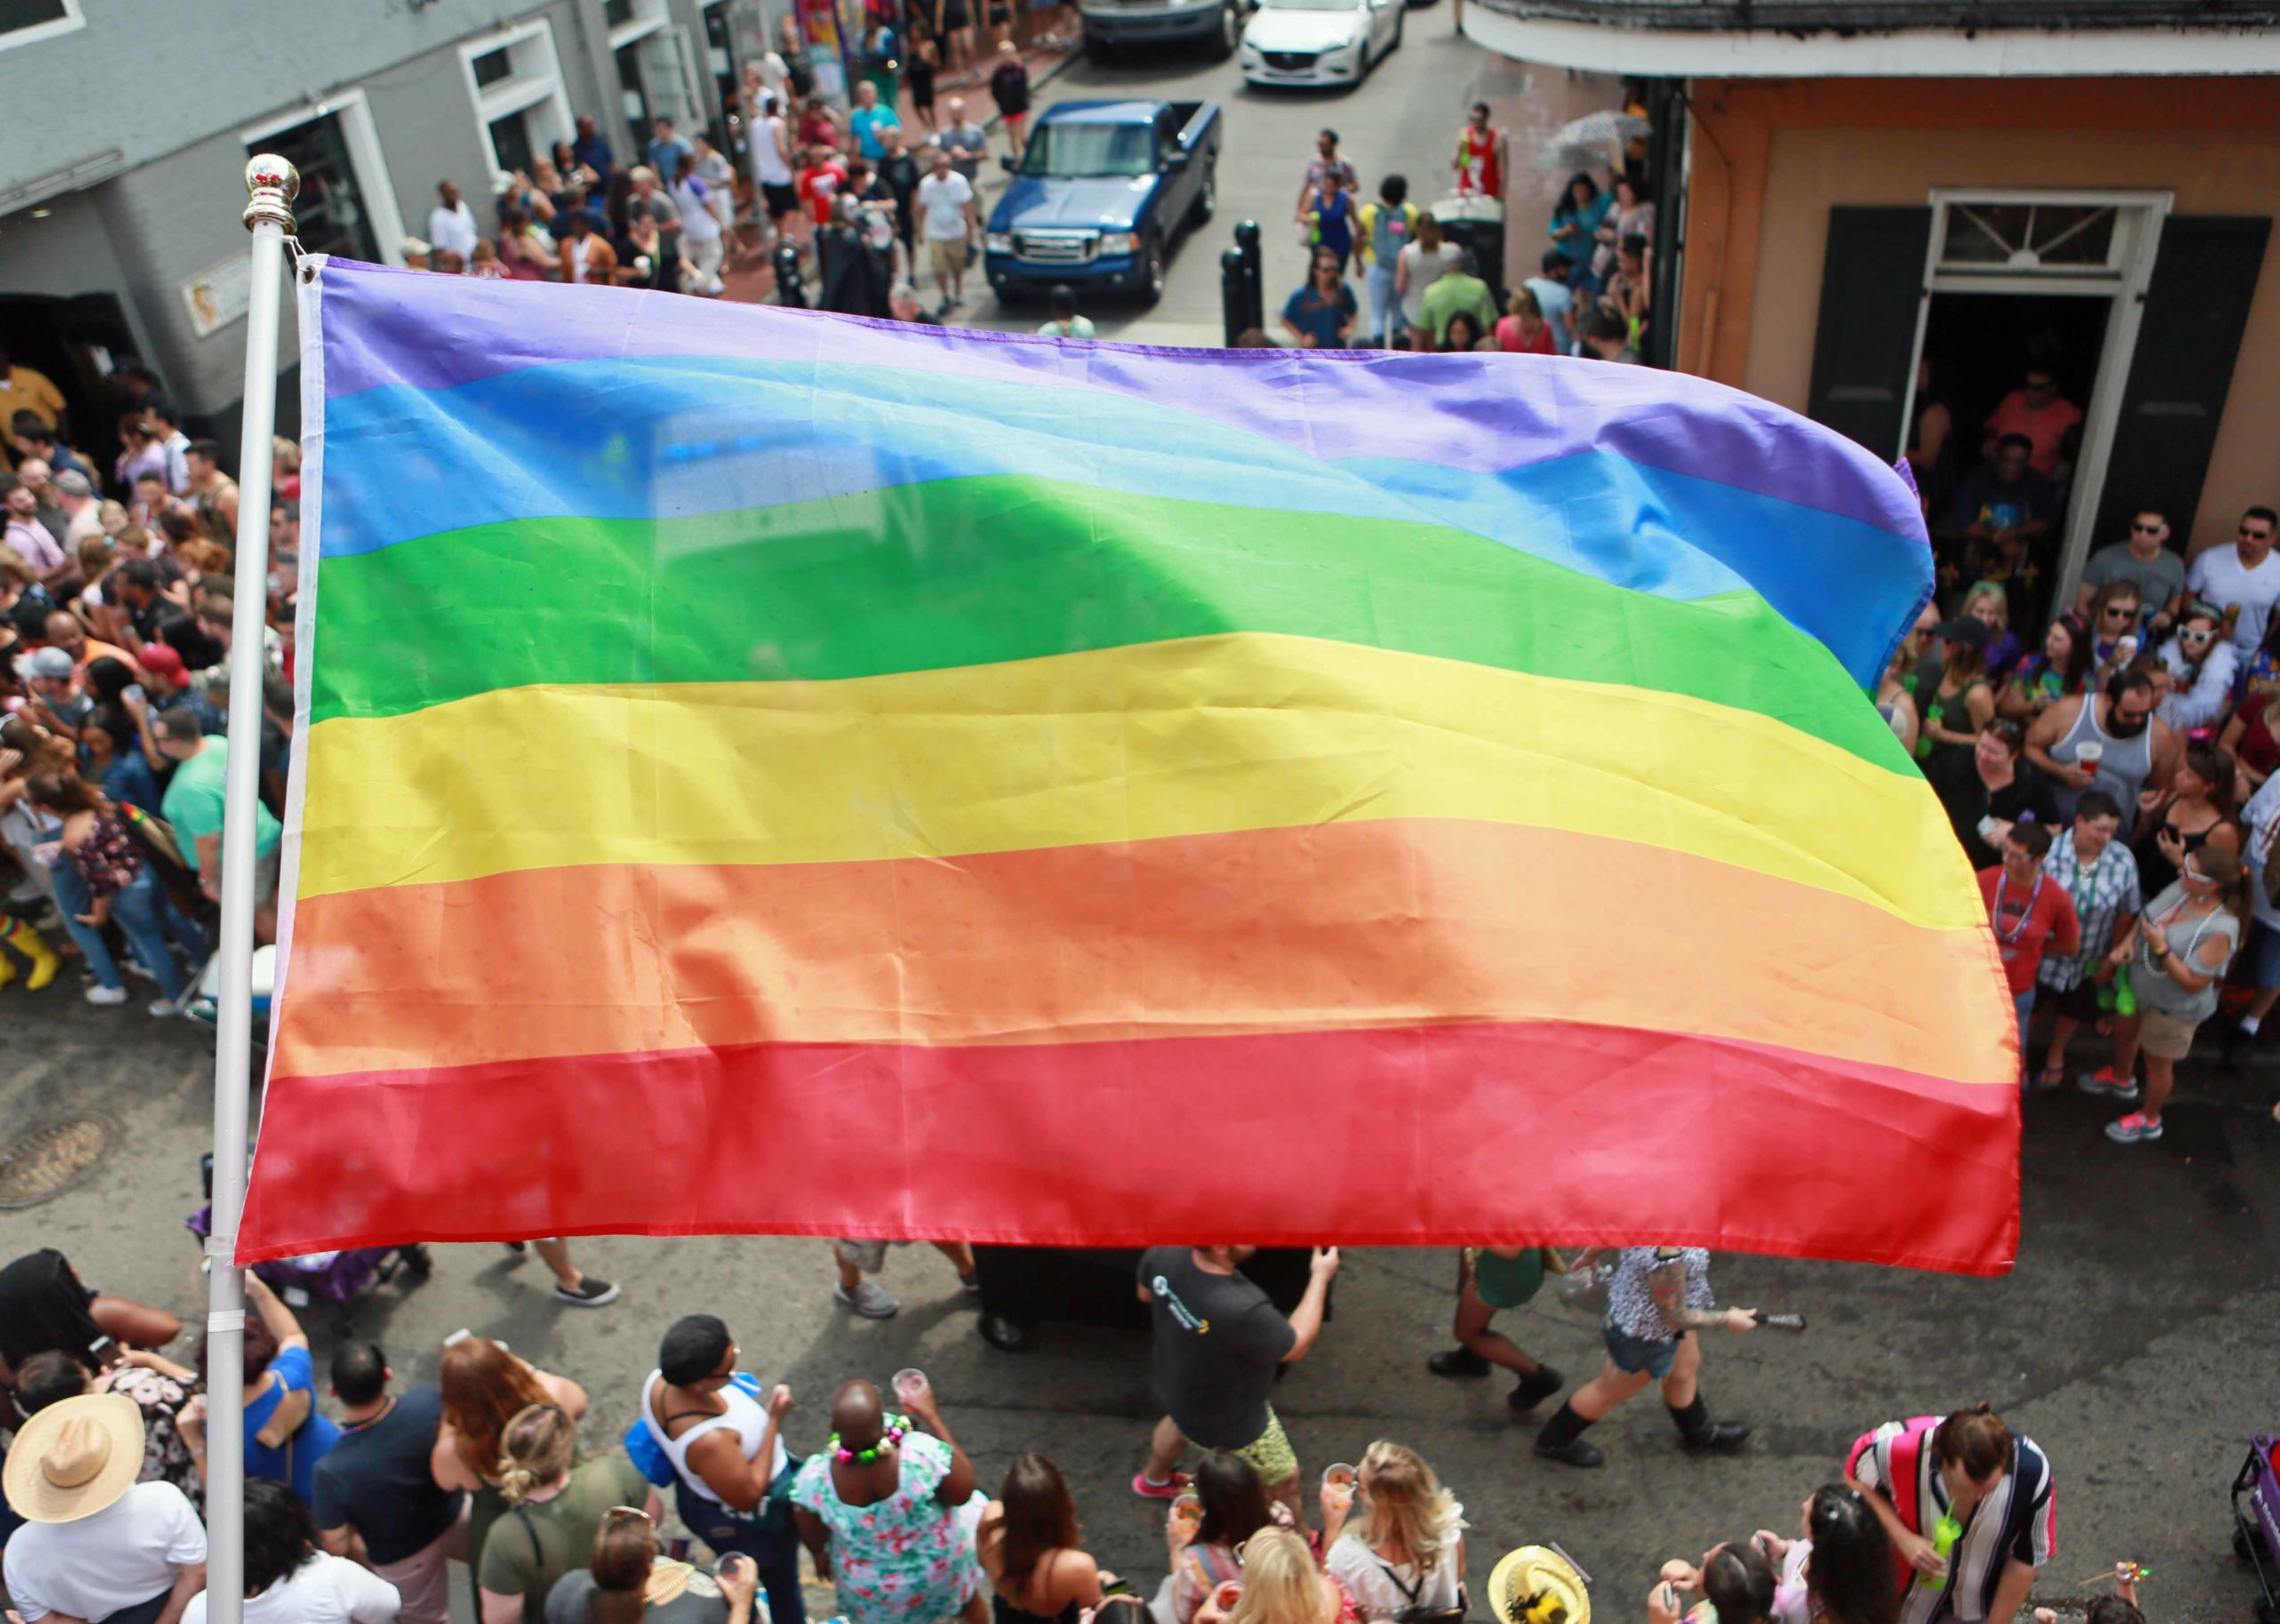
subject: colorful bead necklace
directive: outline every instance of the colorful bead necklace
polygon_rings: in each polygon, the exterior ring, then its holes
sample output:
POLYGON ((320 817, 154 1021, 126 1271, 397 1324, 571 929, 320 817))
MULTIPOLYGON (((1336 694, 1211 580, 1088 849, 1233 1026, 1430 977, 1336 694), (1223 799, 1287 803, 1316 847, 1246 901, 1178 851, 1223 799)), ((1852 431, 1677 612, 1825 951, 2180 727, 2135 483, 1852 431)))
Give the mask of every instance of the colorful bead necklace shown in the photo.
POLYGON ((846 1448, 835 1432, 829 1435, 826 1447, 840 1464, 867 1466, 880 1459, 887 1450, 900 1444, 910 1430, 910 1425, 906 1417, 889 1413, 884 1418, 883 1435, 877 1443, 859 1451, 846 1448))

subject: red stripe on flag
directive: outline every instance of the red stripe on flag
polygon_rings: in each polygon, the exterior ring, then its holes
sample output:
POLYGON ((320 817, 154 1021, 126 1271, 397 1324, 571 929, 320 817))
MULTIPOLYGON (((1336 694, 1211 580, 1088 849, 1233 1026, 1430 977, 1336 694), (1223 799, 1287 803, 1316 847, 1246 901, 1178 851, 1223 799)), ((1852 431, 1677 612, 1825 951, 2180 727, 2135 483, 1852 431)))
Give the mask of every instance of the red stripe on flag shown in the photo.
POLYGON ((1542 1024, 1462 1026, 1047 1045, 939 1046, 778 1043, 273 1081, 239 1247, 242 1262, 355 1246, 603 1233, 778 1233, 1095 1246, 1219 1242, 1441 1245, 1497 1241, 1673 1243, 1983 1273, 2008 1269, 2017 1238, 2017 1092, 1745 1044, 1621 1027, 1542 1024))

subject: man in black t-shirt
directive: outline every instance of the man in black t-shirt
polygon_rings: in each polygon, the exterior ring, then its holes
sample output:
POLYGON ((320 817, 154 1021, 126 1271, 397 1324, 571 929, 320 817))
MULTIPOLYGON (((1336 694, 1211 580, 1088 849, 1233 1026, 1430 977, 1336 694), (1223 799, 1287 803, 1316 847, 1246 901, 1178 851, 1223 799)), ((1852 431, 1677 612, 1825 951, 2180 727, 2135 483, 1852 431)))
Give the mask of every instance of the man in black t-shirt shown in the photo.
POLYGON ((1269 1495, 1286 1501, 1303 1526, 1297 1457, 1269 1401, 1277 1368, 1305 1357, 1320 1333, 1330 1281, 1340 1266, 1335 1248, 1315 1249, 1307 1291, 1287 1320, 1239 1268, 1255 1246, 1217 1246, 1195 1247, 1159 1246, 1144 1251, 1138 1268, 1137 1294, 1153 1311, 1152 1375, 1158 1397, 1168 1413, 1155 1428, 1147 1465, 1133 1482, 1134 1491, 1145 1498, 1169 1498, 1180 1492, 1184 1481, 1175 1469, 1188 1443, 1242 1454, 1257 1470, 1269 1495))
POLYGON ((397 1587, 402 1599, 401 1624, 450 1624, 447 1559, 467 1560, 467 1497, 438 1487, 431 1475, 430 1460, 443 1417, 440 1393, 427 1384, 392 1396, 386 1390, 393 1375, 377 1344, 353 1339, 339 1346, 331 1360, 331 1390, 342 1407, 341 1438, 314 1470, 314 1510, 322 1545, 331 1554, 362 1562, 397 1587))

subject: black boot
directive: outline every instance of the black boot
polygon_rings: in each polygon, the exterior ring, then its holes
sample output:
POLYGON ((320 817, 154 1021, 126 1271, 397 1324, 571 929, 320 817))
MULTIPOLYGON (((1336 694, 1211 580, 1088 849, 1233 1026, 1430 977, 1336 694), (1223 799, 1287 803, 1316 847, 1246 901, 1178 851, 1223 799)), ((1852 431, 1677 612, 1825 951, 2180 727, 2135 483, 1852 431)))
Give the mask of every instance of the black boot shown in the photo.
POLYGON ((1592 1468, 1604 1465, 1604 1453, 1581 1438, 1582 1433, 1592 1424, 1574 1412, 1571 1403, 1564 1403, 1557 1413, 1538 1433, 1533 1448, 1538 1456, 1581 1468, 1592 1468))
POLYGON ((1561 1388, 1565 1382, 1562 1374, 1551 1367, 1540 1365, 1536 1371, 1520 1378, 1506 1401, 1514 1412, 1530 1411, 1561 1388))
POLYGON ((1698 1393, 1693 1401, 1683 1409, 1666 1405, 1681 1436, 1682 1447, 1690 1453, 1735 1452, 1750 1434, 1751 1427, 1743 1422, 1711 1422, 1704 1401, 1698 1393))
POLYGON ((1490 1368, 1489 1361, 1470 1349, 1461 1345, 1432 1354, 1428 1360, 1429 1372, 1437 1376, 1451 1377, 1476 1377, 1486 1375, 1490 1368))

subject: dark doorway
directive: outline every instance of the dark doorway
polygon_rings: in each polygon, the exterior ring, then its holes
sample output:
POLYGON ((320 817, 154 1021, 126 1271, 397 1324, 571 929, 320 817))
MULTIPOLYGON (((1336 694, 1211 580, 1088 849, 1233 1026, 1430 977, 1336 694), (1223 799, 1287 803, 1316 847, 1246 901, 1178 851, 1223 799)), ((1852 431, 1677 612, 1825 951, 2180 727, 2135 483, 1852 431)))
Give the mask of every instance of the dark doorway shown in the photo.
POLYGON ((27 295, 0 295, 0 345, 16 363, 42 372, 55 384, 67 401, 61 438, 91 459, 108 491, 114 485, 115 460, 121 448, 116 427, 117 416, 130 403, 118 375, 127 367, 143 364, 118 298, 110 294, 88 294, 69 298, 27 295))
POLYGON ((2062 396, 2087 412, 2111 309, 2111 297, 2037 294, 1965 294, 1935 292, 1932 296, 1922 350, 1940 376, 1955 425, 1958 475, 1967 472, 1980 461, 1983 422, 2006 395, 2019 386, 2031 360, 2053 370, 2062 396))

